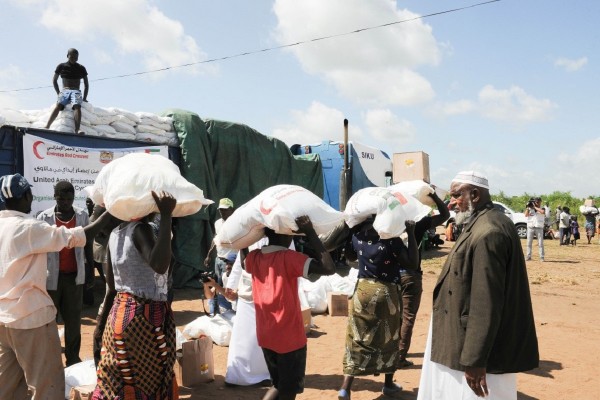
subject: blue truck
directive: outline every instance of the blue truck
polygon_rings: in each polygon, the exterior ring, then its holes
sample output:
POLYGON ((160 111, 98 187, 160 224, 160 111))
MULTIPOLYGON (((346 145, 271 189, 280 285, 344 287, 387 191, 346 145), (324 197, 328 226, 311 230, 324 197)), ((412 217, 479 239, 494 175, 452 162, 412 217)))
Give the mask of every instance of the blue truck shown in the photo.
POLYGON ((340 199, 347 199, 359 190, 367 187, 378 186, 382 187, 389 186, 392 181, 392 162, 388 154, 376 148, 356 142, 348 142, 347 168, 349 173, 344 177, 345 160, 344 147, 344 142, 326 140, 320 143, 301 145, 297 144, 290 147, 292 154, 299 155, 318 154, 321 160, 323 179, 323 199, 334 208, 342 211, 340 205, 340 199), (346 185, 346 193, 343 193, 346 185))

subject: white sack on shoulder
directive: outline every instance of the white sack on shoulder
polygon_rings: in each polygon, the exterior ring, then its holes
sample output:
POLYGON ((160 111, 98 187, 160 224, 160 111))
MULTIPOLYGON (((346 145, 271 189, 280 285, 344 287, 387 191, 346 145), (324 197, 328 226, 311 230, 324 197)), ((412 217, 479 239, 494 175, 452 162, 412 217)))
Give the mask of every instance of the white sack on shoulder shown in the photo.
POLYGON ((388 239, 394 237, 399 237, 405 230, 405 221, 411 219, 417 221, 429 213, 431 209, 425 206, 410 195, 399 192, 393 192, 386 188, 373 187, 359 190, 350 198, 344 212, 347 224, 351 228, 366 220, 371 215, 375 215, 373 227, 382 239, 388 239))
POLYGON ((592 206, 588 206, 582 205, 579 209, 581 214, 597 214, 599 213, 599 209, 596 207, 592 206))
POLYGON ((432 209, 424 204, 414 197, 408 194, 401 191, 391 190, 390 191, 394 196, 401 204, 405 214, 407 220, 419 221, 430 213, 432 209))
POLYGON ((424 204, 433 205, 435 204, 429 195, 433 193, 434 189, 427 183, 421 180, 413 180, 411 181, 406 181, 398 183, 388 187, 389 190, 394 191, 399 191, 410 195, 414 197, 424 204))
POLYGON ((181 217, 197 213, 203 205, 213 204, 213 201, 204 198, 203 191, 182 177, 177 166, 170 160, 162 156, 143 153, 132 153, 112 161, 101 170, 96 179, 94 185, 84 188, 87 194, 96 204, 104 204, 107 210, 114 216, 125 221, 135 220, 154 212, 159 212, 151 192, 152 190, 156 192, 165 191, 171 193, 177 200, 177 204, 173 212, 173 217, 181 217))
POLYGON ((296 218, 304 215, 308 215, 317 234, 323 234, 328 232, 344 220, 343 214, 331 207, 321 199, 307 189, 294 185, 276 185, 265 190, 235 211, 223 224, 220 232, 215 239, 216 243, 239 250, 254 243, 264 236, 263 228, 267 227, 280 234, 292 235, 298 228, 295 222, 296 218))
POLYGON ((278 233, 283 234, 293 234, 298 228, 295 222, 295 218, 305 215, 309 217, 317 234, 325 234, 331 230, 344 220, 343 214, 334 209, 313 193, 302 187, 294 185, 276 185, 265 190, 250 201, 260 212, 263 224, 278 233))
POLYGON ((215 243, 222 246, 232 248, 239 250, 250 246, 260 240, 264 235, 264 227, 259 210, 254 207, 250 202, 248 202, 239 207, 223 224, 218 235, 214 237, 215 243))

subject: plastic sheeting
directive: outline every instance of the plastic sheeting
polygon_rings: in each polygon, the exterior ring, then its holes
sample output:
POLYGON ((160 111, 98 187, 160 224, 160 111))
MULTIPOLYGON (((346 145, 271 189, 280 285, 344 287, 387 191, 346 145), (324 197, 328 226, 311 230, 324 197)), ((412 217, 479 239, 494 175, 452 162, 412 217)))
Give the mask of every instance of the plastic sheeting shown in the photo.
POLYGON ((290 184, 302 186, 322 198, 323 194, 323 180, 321 163, 318 155, 293 156, 284 142, 264 135, 246 125, 214 120, 203 121, 196 113, 180 110, 167 110, 160 115, 171 117, 180 142, 181 156, 180 169, 183 177, 203 190, 205 196, 216 203, 191 216, 176 219, 173 244, 175 263, 173 284, 175 288, 200 286, 195 277, 203 268, 203 261, 206 256, 214 235, 214 222, 218 217, 218 199, 225 197, 231 198, 236 206, 240 206, 267 188, 279 184, 290 184))

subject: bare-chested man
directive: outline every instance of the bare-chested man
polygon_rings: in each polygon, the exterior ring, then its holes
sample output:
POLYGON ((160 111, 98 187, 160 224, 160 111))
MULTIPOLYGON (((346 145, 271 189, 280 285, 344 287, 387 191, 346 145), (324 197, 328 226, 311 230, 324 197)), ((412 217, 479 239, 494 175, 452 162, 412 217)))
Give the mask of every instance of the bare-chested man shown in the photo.
POLYGON ((68 103, 72 103, 75 125, 75 132, 80 134, 81 114, 81 105, 83 101, 87 102, 87 98, 89 87, 87 75, 87 71, 83 65, 77 63, 79 55, 77 49, 71 48, 67 54, 68 61, 57 66, 53 78, 53 85, 58 97, 56 105, 52 112, 46 126, 48 130, 55 119, 68 103), (58 80, 59 75, 62 79, 63 87, 62 91, 59 89, 58 80), (80 86, 82 78, 84 83, 84 92, 82 97, 80 86))

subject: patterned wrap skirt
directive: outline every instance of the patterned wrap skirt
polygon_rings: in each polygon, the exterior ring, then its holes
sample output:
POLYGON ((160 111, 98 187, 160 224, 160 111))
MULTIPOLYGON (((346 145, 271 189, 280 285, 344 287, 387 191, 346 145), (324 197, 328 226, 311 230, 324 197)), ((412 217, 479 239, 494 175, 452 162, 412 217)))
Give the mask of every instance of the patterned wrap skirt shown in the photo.
POLYGON ((348 319, 345 352, 343 363, 343 371, 345 375, 358 376, 380 373, 394 373, 400 356, 399 349, 399 336, 402 312, 402 306, 399 288, 397 284, 370 279, 359 279, 352 300, 352 310, 348 319))
POLYGON ((176 357, 176 342, 175 325, 172 311, 168 302, 148 300, 125 293, 117 293, 103 334, 101 356, 97 371, 97 385, 92 398, 100 400, 167 400, 178 399, 178 388, 173 369, 176 357))

